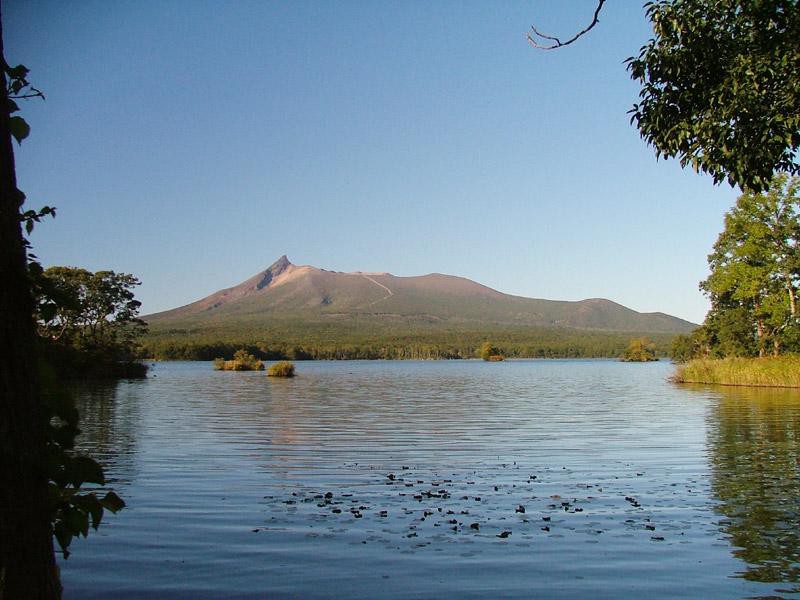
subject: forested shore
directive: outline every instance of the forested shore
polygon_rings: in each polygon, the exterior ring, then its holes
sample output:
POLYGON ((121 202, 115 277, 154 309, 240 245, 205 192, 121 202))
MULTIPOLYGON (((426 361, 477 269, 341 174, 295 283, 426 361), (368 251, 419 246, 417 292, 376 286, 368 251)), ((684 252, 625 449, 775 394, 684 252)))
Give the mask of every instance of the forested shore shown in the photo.
POLYGON ((711 302, 711 308, 702 326, 690 334, 677 336, 670 354, 678 362, 687 363, 676 372, 675 381, 717 384, 792 387, 800 386, 800 317, 797 300, 800 266, 800 178, 780 173, 773 177, 769 190, 764 192, 747 191, 739 197, 735 206, 726 214, 724 228, 708 258, 710 276, 699 285, 711 302))
MULTIPOLYGON (((533 332, 465 332, 458 334, 434 334, 392 339, 369 339, 347 338, 340 340, 325 341, 290 337, 266 341, 249 338, 214 339, 169 337, 149 337, 142 341, 141 357, 158 360, 213 360, 217 358, 231 359, 237 350, 243 349, 262 360, 398 360, 467 359, 476 358, 481 344, 489 340, 508 358, 617 358, 625 352, 634 334, 626 332, 580 332, 572 330, 545 330, 533 332)), ((675 335, 669 334, 650 334, 657 356, 666 356, 675 335)))

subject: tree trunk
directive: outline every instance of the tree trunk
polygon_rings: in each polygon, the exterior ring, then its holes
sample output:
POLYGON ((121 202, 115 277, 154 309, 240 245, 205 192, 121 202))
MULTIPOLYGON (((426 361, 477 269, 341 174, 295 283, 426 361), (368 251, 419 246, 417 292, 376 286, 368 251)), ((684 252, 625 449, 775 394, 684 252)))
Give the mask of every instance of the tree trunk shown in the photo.
MULTIPOLYGON (((27 271, 26 252, 21 228, 19 195, 17 189, 6 93, 6 78, 4 70, 0 79, 0 288, 0 356, 6 357, 0 360, 0 600, 59 598, 61 589, 54 554, 47 496, 47 478, 44 466, 44 456, 46 440, 46 419, 37 383, 34 324, 32 318, 33 307, 27 271)), ((0 55, 2 55, 2 29, 0 25, 0 55)))
POLYGON ((757 318, 757 339, 758 345, 759 357, 763 357, 765 355, 764 340, 764 324, 762 318, 757 318))
POLYGON ((791 282, 787 282, 787 287, 789 295, 790 307, 790 313, 792 317, 797 317, 796 292, 791 282))
POLYGON ((780 347, 781 345, 778 337, 776 336, 774 337, 773 338, 773 356, 779 356, 780 352, 780 347))

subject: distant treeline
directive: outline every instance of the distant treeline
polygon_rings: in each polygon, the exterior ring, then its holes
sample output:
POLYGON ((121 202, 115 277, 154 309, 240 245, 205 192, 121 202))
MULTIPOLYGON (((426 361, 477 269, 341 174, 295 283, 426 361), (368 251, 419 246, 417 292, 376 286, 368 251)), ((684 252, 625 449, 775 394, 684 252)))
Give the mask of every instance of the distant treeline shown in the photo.
MULTIPOLYGON (((164 360, 213 360, 217 358, 231 359, 237 350, 243 349, 261 360, 312 360, 403 359, 419 360, 438 359, 465 359, 477 357, 478 349, 483 342, 490 341, 508 358, 595 358, 618 357, 623 354, 634 334, 611 332, 546 331, 528 335, 501 336, 484 333, 465 334, 460 342, 449 340, 438 340, 431 336, 420 339, 318 342, 296 342, 256 341, 251 339, 229 340, 181 339, 177 337, 151 337, 143 342, 142 357, 164 360)), ((652 336, 657 355, 665 356, 674 335, 663 334, 652 336)))

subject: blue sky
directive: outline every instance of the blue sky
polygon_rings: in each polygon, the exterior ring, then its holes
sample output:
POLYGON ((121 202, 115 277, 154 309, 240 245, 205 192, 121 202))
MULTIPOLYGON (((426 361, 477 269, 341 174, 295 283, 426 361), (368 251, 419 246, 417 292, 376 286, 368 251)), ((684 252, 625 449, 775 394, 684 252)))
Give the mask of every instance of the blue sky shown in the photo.
POLYGON ((293 262, 337 270, 388 271, 400 276, 439 272, 465 276, 507 293, 550 299, 609 298, 640 311, 664 311, 699 323, 708 307, 696 284, 707 275, 706 257, 738 192, 668 161, 657 161, 625 114, 638 95, 622 64, 650 37, 641 2, 608 2, 597 28, 574 45, 552 52, 533 51, 524 38, 530 23, 555 34, 570 34, 589 20, 595 0, 503 2, 232 2, 212 1, 73 2, 5 0, 3 17, 7 60, 29 66, 33 83, 45 92, 48 100, 28 102, 23 109, 33 133, 16 152, 19 182, 33 206, 57 205, 58 218, 37 227, 32 240, 43 263, 130 272, 143 280, 138 292, 145 313, 176 307, 243 280, 286 253, 293 262))

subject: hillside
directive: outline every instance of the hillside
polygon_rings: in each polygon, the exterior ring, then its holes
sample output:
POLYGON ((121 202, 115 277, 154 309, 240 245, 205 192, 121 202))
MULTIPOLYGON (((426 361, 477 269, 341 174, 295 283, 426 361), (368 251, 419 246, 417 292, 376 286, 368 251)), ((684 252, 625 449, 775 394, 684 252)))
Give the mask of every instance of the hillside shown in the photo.
POLYGON ((269 267, 236 286, 219 291, 185 306, 144 317, 151 329, 150 341, 244 341, 314 345, 402 343, 457 343, 459 339, 479 340, 488 336, 504 336, 520 343, 547 338, 546 345, 558 340, 600 338, 614 332, 621 341, 632 334, 651 334, 660 340, 694 329, 694 324, 663 313, 639 313, 609 300, 596 298, 572 302, 527 298, 505 294, 465 278, 435 273, 411 277, 399 277, 388 273, 340 272, 292 264, 285 255, 269 267))
POLYGON ((364 318, 387 321, 395 325, 400 321, 412 324, 421 322, 493 325, 512 325, 620 331, 675 333, 688 332, 695 328, 695 324, 661 313, 639 313, 607 299, 590 299, 573 302, 536 299, 507 295, 467 279, 438 273, 412 277, 399 277, 386 273, 346 273, 329 271, 309 266, 295 266, 284 255, 268 268, 234 287, 222 290, 186 306, 144 317, 153 329, 188 326, 196 330, 207 326, 266 325, 271 321, 301 318, 326 322, 364 318))

